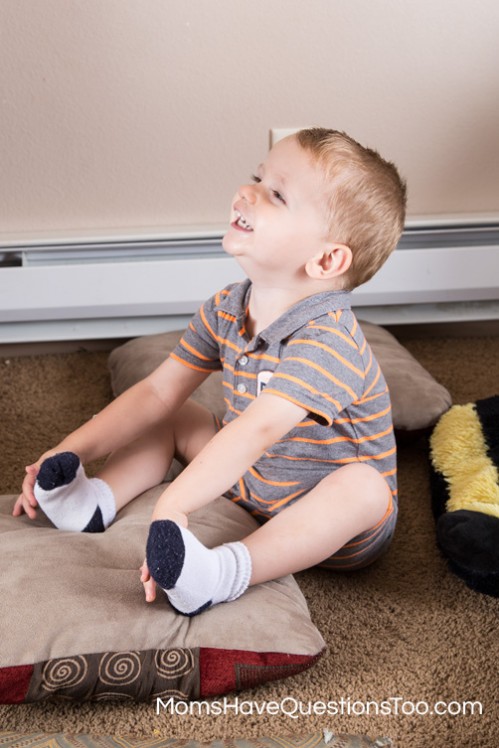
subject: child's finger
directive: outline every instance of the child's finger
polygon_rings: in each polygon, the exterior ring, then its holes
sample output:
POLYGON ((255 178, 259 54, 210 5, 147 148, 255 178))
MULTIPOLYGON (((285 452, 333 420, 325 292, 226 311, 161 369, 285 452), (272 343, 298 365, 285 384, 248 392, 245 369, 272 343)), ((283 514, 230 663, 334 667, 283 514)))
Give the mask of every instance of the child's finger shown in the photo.
POLYGON ((149 580, 143 583, 145 594, 146 602, 154 602, 156 595, 156 585, 153 579, 149 577, 149 580))
POLYGON ((154 602, 156 595, 156 585, 150 574, 147 564, 147 560, 145 560, 140 568, 141 574, 140 580, 143 584, 146 602, 154 602))
POLYGON ((24 494, 21 494, 16 501, 12 512, 13 516, 20 516, 25 512, 30 519, 35 519, 37 515, 36 511, 30 504, 28 500, 24 494))
POLYGON ((22 499, 23 501, 23 497, 21 494, 17 499, 14 505, 12 513, 13 516, 21 516, 24 510, 23 505, 22 499))
POLYGON ((24 504, 24 509, 26 513, 30 519, 35 519, 37 515, 37 513, 33 506, 34 505, 30 505, 27 501, 24 504))
POLYGON ((38 506, 38 503, 33 493, 34 485, 33 483, 28 482, 25 480, 22 486, 22 494, 29 505, 34 508, 38 506))

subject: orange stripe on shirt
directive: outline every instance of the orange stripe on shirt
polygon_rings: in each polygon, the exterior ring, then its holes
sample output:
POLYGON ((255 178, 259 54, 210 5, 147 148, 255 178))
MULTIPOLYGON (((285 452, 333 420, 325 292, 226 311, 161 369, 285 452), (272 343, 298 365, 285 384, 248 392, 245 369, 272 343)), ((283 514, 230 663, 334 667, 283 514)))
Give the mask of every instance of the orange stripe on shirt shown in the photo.
POLYGON ((336 418, 335 421, 336 424, 342 424, 346 423, 355 424, 363 422, 369 422, 376 419, 384 416, 388 414, 392 409, 390 404, 388 407, 383 410, 373 414, 365 417, 353 418, 352 419, 346 418, 336 418))
POLYGON ((245 500, 249 499, 248 498, 246 488, 244 484, 244 482, 242 478, 240 478, 238 482, 238 485, 241 493, 241 497, 245 500))
POLYGON ((237 346, 229 340, 221 337, 216 337, 217 341, 220 345, 224 345, 232 349, 238 353, 242 352, 242 348, 241 348, 237 346))
MULTIPOLYGON (((308 383, 292 375, 277 371, 273 374, 273 378, 291 381, 298 385, 303 389, 307 390, 313 394, 322 397, 320 398, 331 402, 339 412, 342 408, 341 403, 326 393, 320 391, 313 387, 308 383)), ((310 406, 300 403, 305 409, 310 410, 310 406)), ((268 385, 264 391, 270 391, 268 385)), ((332 419, 328 418, 329 422, 332 419)), ((317 412, 314 408, 314 412, 317 412)))
POLYGON ((304 428, 317 427, 317 422, 313 420, 305 420, 301 422, 297 424, 296 424, 295 428, 304 428))
POLYGON ((187 349, 191 353, 200 359, 209 362, 214 363, 218 363, 218 359, 212 359, 202 354, 198 351, 191 345, 187 343, 183 338, 180 342, 180 345, 187 349))
POLYGON ((281 360, 279 358, 271 356, 267 354, 259 354, 250 353, 246 354, 252 359, 259 360, 266 360, 279 364, 281 360))
POLYGON ((263 505, 270 507, 270 511, 274 511, 290 501, 294 498, 303 494, 303 490, 299 490, 286 496, 281 499, 266 500, 251 491, 251 497, 256 500, 263 505))
MULTIPOLYGON (((375 539, 376 539, 383 530, 383 527, 378 524, 372 531, 369 535, 354 543, 349 543, 344 545, 340 550, 358 548, 356 552, 352 554, 347 554, 339 556, 340 559, 347 558, 351 558, 362 553, 370 547, 375 539)), ((383 518, 383 522, 387 521, 383 518)))
POLYGON ((236 317, 227 313, 223 311, 220 310, 216 312, 218 316, 228 321, 232 322, 236 322, 236 317))
POLYGON ((331 355, 356 374, 362 379, 364 379, 364 372, 363 372, 352 364, 331 347, 317 341, 302 339, 294 339, 289 342, 287 346, 296 345, 310 345, 315 346, 324 350, 331 354, 331 355))
POLYGON ((248 472, 254 477, 258 480, 268 485, 285 487, 290 486, 295 486, 300 485, 300 481, 273 481, 265 478, 253 467, 251 467, 248 472))
MULTIPOLYGON (((394 508, 393 501, 390 491, 389 493, 389 500, 387 508, 382 518, 373 526, 368 531, 370 534, 360 540, 361 541, 347 543, 343 548, 353 548, 362 545, 367 542, 371 546, 374 537, 379 534, 387 520, 392 515, 394 508)), ((349 556, 343 556, 343 558, 347 558, 349 556)), ((366 546, 365 551, 369 546, 366 546)))
POLYGON ((360 405, 374 400, 387 395, 388 393, 388 389, 386 386, 383 390, 375 394, 368 397, 363 397, 360 399, 354 404, 359 405, 360 405))
MULTIPOLYGON (((279 396, 301 407, 310 412, 311 408, 305 405, 299 401, 284 393, 274 389, 267 386, 262 393, 261 397, 269 393, 279 396)), ((329 416, 318 409, 314 408, 313 412, 322 417, 326 422, 328 426, 332 425, 332 420, 329 416)))
POLYGON ((257 375, 256 373, 241 371, 234 371, 234 376, 245 377, 251 379, 257 379, 257 375))
POLYGON ((251 400, 255 400, 256 396, 252 394, 247 392, 243 393, 239 392, 234 388, 233 389, 233 394, 238 397, 242 397, 251 400))
POLYGON ((333 437, 329 439, 320 440, 318 439, 309 439, 305 437, 292 437, 279 440, 275 443, 300 442, 322 445, 327 445, 345 442, 360 444, 379 439, 387 435, 393 431, 393 427, 391 424, 390 427, 380 432, 364 437, 354 438, 345 436, 333 437))
POLYGON ((335 459, 321 459, 317 457, 310 456, 304 457, 299 457, 283 454, 265 452, 265 456, 269 458, 281 458, 290 461, 298 461, 319 462, 325 464, 348 464, 358 462, 363 462, 371 460, 381 460, 396 453, 396 446, 391 449, 376 455, 357 456, 335 459))
POLYGON ((325 369, 311 360, 299 357, 287 356, 284 361, 297 361, 318 371, 324 376, 346 391, 352 398, 352 400, 356 400, 358 396, 349 386, 340 380, 325 369))
POLYGON ((357 343, 344 333, 336 328, 323 325, 314 324, 313 327, 314 330, 324 330, 332 333, 336 335, 342 339, 346 342, 353 348, 358 351, 357 343))
POLYGON ((227 320, 227 322, 236 322, 236 318, 235 316, 231 314, 227 314, 227 312, 217 312, 218 316, 222 318, 227 320))
POLYGON ((389 471, 385 471, 380 473, 383 477, 386 477, 394 475, 397 473, 397 469, 395 468, 389 471))
POLYGON ((179 357, 176 353, 170 353, 170 357, 181 363, 187 367, 193 370, 202 372, 209 373, 213 371, 212 369, 199 367, 192 364, 179 357))
POLYGON ((266 512, 245 506, 243 503, 243 498, 239 496, 234 496, 229 498, 233 503, 237 504, 241 504, 248 513, 252 516, 257 517, 261 517, 267 520, 269 519, 269 515, 266 512))
POLYGON ((365 376, 367 377, 368 374, 371 368, 373 361, 373 355, 372 350, 373 349, 369 348, 369 360, 367 365, 365 369, 365 376))
POLYGON ((204 310, 204 305, 202 305, 199 311, 200 311, 200 317, 205 327, 212 337, 213 339, 218 341, 219 339, 209 324, 204 310))
POLYGON ((358 402, 367 402, 366 396, 370 393, 375 386, 379 380, 381 375, 381 370, 379 366, 380 365, 378 365, 376 374, 373 380, 369 386, 366 389, 364 393, 364 397, 358 402))

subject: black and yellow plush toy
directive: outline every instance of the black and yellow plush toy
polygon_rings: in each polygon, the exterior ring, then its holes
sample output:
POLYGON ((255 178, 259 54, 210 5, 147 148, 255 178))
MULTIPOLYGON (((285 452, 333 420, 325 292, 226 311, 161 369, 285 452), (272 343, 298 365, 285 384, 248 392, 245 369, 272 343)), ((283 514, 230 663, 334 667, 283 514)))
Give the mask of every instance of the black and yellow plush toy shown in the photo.
POLYGON ((472 588, 486 594, 499 597, 499 395, 465 405, 455 405, 440 418, 433 431, 430 443, 431 478, 433 509, 437 524, 437 543, 444 554, 449 560, 450 568, 472 588))

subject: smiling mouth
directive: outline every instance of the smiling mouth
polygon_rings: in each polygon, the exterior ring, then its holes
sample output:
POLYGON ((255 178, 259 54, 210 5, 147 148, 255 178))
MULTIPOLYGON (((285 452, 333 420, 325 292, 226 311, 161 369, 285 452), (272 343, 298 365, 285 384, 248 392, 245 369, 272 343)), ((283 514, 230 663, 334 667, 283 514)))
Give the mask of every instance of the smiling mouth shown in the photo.
POLYGON ((237 211, 235 211, 236 217, 232 224, 233 226, 242 231, 249 232, 253 231, 252 227, 242 215, 237 211))

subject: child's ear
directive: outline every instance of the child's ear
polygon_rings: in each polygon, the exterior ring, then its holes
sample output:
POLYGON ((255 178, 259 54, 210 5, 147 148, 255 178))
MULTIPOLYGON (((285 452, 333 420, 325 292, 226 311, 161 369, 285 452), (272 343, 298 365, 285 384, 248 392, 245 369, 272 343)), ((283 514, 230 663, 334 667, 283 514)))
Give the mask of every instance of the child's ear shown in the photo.
POLYGON ((346 245, 336 243, 334 244, 329 244, 324 250, 313 257, 306 263, 305 268, 307 275, 314 279, 321 280, 329 279, 340 276, 346 273, 350 267, 352 262, 352 250, 346 245))

